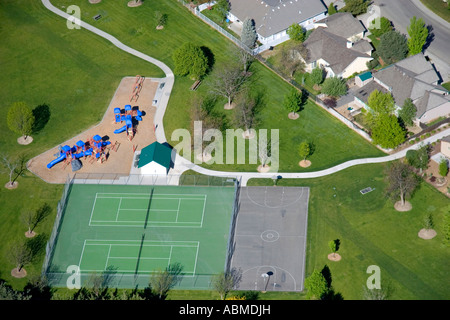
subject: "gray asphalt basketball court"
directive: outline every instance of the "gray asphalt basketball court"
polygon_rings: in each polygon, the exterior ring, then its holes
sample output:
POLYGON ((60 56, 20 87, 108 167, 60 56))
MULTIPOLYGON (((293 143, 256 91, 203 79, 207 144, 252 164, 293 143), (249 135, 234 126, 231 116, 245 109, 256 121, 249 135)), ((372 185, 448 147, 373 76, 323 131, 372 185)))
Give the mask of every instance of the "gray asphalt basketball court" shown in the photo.
POLYGON ((278 291, 303 291, 306 242, 309 188, 303 187, 270 187, 242 187, 240 191, 239 207, 234 234, 233 252, 231 262, 231 267, 240 268, 242 272, 242 278, 238 290, 278 291))

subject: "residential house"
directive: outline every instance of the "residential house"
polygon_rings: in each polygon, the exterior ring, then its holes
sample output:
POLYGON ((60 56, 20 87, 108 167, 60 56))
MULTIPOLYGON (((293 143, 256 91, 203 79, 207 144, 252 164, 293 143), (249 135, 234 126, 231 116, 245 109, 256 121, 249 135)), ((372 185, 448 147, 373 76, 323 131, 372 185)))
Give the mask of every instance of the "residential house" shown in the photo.
POLYGON ((327 12, 327 8, 321 0, 229 0, 230 4, 230 10, 228 14, 228 18, 232 23, 236 23, 242 25, 247 18, 253 19, 255 23, 255 28, 258 35, 258 41, 263 44, 265 48, 277 45, 290 39, 286 32, 292 24, 297 23, 307 30, 313 28, 315 22, 324 18, 327 12))
POLYGON ((410 98, 417 108, 416 124, 426 123, 441 117, 446 117, 450 116, 450 96, 448 90, 438 84, 440 79, 432 64, 428 61, 422 53, 409 57, 372 74, 371 81, 366 80, 364 85, 355 92, 355 102, 359 103, 362 107, 367 108, 367 99, 371 92, 376 89, 383 92, 390 92, 394 99, 397 111, 402 107, 406 99, 410 98))
POLYGON ((445 136, 447 137, 442 138, 441 143, 441 152, 446 158, 450 159, 450 136, 445 136))
POLYGON ((308 56, 302 57, 305 64, 305 71, 310 72, 316 67, 320 67, 326 71, 326 77, 335 77, 345 78, 349 77, 355 73, 359 73, 367 70, 367 62, 373 60, 371 53, 373 49, 372 45, 367 41, 363 39, 366 30, 359 20, 353 17, 352 13, 337 13, 319 21, 314 24, 315 28, 304 43, 308 56))

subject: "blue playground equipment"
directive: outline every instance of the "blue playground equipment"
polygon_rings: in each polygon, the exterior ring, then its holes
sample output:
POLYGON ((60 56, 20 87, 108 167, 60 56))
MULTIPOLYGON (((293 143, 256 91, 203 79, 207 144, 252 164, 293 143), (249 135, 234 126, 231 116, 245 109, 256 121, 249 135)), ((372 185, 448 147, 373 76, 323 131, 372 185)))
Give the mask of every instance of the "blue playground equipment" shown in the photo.
POLYGON ((109 141, 102 141, 102 136, 96 135, 92 138, 93 142, 90 148, 85 147, 87 144, 81 140, 77 141, 73 148, 68 145, 59 148, 59 154, 56 154, 57 158, 48 163, 47 166, 48 169, 52 168, 54 165, 62 161, 67 160, 71 161, 71 159, 79 159, 85 157, 91 156, 95 154, 96 159, 100 158, 103 151, 106 146, 112 143, 109 141), (96 149, 94 152, 94 148, 96 149))

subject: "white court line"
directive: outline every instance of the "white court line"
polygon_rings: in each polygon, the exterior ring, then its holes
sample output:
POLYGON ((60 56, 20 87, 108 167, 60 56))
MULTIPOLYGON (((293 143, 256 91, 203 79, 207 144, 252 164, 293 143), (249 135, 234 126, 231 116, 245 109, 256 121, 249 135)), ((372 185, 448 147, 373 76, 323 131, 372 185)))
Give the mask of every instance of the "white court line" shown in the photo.
POLYGON ((180 209, 181 199, 178 199, 178 207, 176 211, 176 218, 175 222, 178 222, 178 218, 180 209))
POLYGON ((120 198, 119 204, 117 209, 116 218, 116 223, 118 220, 120 210, 121 202, 122 202, 122 198, 120 198))
POLYGON ((106 260, 105 267, 104 269, 107 270, 107 267, 109 262, 110 254, 112 246, 110 243, 108 253, 106 260))
MULTIPOLYGON (((128 257, 110 256, 112 246, 125 246, 140 247, 140 240, 119 240, 85 239, 79 265, 81 268, 81 262, 84 255, 84 248, 87 246, 107 246, 109 247, 104 270, 90 269, 85 269, 79 272, 101 272, 106 271, 110 260, 114 259, 131 260, 137 260, 139 257, 128 257), (126 241, 124 242, 133 241, 137 244, 126 244, 117 243, 121 241, 126 241), (104 243, 87 243, 90 241, 101 242, 106 242, 104 243), (110 243, 115 241, 116 243, 110 243)), ((195 275, 195 272, 198 259, 199 241, 166 241, 170 244, 164 244, 164 241, 162 242, 155 240, 145 240, 143 246, 144 247, 169 247, 170 249, 168 257, 140 257, 139 260, 168 260, 168 264, 169 266, 172 259, 173 248, 196 248, 195 262, 193 271, 185 271, 185 274, 190 274, 195 275), (158 242, 158 244, 145 244, 145 242, 158 242), (173 244, 178 242, 181 244, 173 244)), ((137 273, 155 272, 153 270, 142 270, 137 273)), ((135 272, 135 270, 120 270, 120 272, 135 272)))
MULTIPOLYGON (((139 209, 131 209, 121 208, 122 199, 134 199, 151 200, 146 193, 147 198, 125 197, 122 196, 118 197, 100 197, 101 193, 96 193, 96 195, 93 206, 89 223, 89 226, 106 227, 116 226, 125 227, 138 227, 142 225, 145 221, 139 221, 129 220, 119 221, 120 210, 141 211, 147 211, 149 208, 139 209), (94 211, 97 198, 102 199, 108 198, 119 199, 119 203, 116 214, 116 220, 94 220, 92 219, 94 211), (118 224, 112 225, 110 224, 106 225, 101 223, 113 223, 115 222, 118 224), (125 223, 132 223, 132 225, 128 225, 125 223)), ((180 212, 181 200, 190 200, 199 201, 203 200, 203 209, 200 222, 182 222, 182 226, 175 226, 178 227, 193 227, 192 224, 198 224, 199 229, 203 226, 203 222, 205 213, 206 201, 207 197, 206 193, 201 195, 195 195, 199 198, 172 198, 174 199, 164 198, 152 197, 152 199, 163 200, 169 200, 178 199, 178 207, 176 210, 168 209, 150 209, 150 211, 176 212, 176 217, 175 221, 149 221, 153 224, 177 224, 180 212)), ((123 195, 124 194, 116 193, 119 195, 123 195)))
POLYGON ((92 208, 90 217, 89 224, 90 225, 92 218, 96 202, 97 196, 98 193, 95 194, 94 202, 92 208))

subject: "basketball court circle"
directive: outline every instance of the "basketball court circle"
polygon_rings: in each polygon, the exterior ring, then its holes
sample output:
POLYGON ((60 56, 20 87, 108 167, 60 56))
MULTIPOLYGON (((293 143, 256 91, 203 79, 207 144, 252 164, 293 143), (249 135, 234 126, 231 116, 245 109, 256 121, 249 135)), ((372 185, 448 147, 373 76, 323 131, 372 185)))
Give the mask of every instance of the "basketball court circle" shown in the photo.
POLYGON ((242 270, 242 278, 238 290, 277 291, 303 291, 308 210, 309 188, 303 187, 273 187, 241 187, 239 202, 239 208, 234 235, 233 252, 230 266, 242 270))

